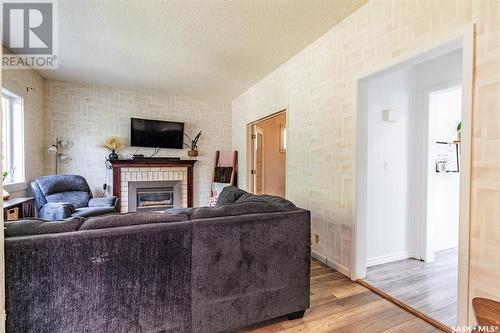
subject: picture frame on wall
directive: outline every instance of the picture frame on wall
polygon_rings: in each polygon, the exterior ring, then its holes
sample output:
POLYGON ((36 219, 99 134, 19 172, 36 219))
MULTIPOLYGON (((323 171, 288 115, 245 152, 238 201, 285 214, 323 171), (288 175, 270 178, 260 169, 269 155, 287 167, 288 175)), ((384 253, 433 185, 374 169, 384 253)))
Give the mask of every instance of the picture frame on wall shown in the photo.
POLYGON ((436 146, 435 169, 436 173, 440 173, 459 172, 459 143, 436 142, 436 146))

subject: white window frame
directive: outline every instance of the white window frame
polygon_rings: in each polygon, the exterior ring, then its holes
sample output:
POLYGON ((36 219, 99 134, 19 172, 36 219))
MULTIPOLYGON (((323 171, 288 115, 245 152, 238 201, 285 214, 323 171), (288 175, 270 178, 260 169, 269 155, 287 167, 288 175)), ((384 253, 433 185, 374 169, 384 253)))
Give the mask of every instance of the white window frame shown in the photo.
POLYGON ((2 123, 5 119, 8 125, 2 126, 6 131, 6 135, 8 143, 6 148, 7 154, 6 158, 9 175, 4 184, 4 188, 9 192, 21 191, 26 189, 25 174, 25 125, 24 102, 24 98, 6 89, 2 88, 2 98, 7 99, 6 108, 3 112, 2 123), (13 112, 21 112, 20 116, 21 122, 20 126, 22 134, 20 135, 21 143, 16 145, 18 149, 15 149, 14 144, 15 136, 14 138, 13 128, 17 126, 13 122, 13 112), (14 168, 13 162, 17 157, 19 153, 21 157, 19 164, 15 170, 16 174, 14 180, 12 177, 14 174, 13 170, 14 168), (20 110, 14 110, 14 103, 20 103, 20 110))

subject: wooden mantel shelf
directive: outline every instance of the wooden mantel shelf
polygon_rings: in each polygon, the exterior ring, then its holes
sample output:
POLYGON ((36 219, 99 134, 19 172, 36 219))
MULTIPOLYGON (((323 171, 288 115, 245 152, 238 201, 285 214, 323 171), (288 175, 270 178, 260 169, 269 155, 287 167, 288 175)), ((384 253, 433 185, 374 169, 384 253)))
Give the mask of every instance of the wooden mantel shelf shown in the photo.
POLYGON ((193 167, 197 160, 183 160, 179 159, 157 158, 147 158, 143 159, 135 159, 133 160, 129 159, 109 160, 113 168, 130 167, 153 167, 157 166, 164 167, 193 167))
POLYGON ((143 158, 145 159, 121 160, 109 160, 113 170, 113 195, 120 198, 121 194, 121 168, 131 168, 140 167, 144 168, 163 167, 187 167, 187 189, 188 195, 187 199, 188 207, 193 207, 193 168, 197 160, 187 160, 164 158, 143 158))

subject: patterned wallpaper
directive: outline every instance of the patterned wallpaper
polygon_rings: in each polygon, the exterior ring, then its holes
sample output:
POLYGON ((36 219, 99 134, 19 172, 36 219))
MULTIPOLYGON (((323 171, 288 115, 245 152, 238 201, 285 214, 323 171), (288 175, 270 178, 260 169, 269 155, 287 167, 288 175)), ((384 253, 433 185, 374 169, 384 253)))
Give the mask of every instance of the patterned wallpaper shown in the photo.
MULTIPOLYGON (((245 152, 246 124, 286 107, 288 111, 289 140, 287 177, 288 197, 298 205, 312 211, 312 232, 320 234, 320 244, 313 244, 313 250, 330 259, 348 271, 350 267, 354 161, 353 157, 354 117, 355 78, 412 51, 433 45, 470 22, 476 22, 474 111, 471 222, 470 294, 500 299, 500 173, 500 1, 372 1, 362 7, 315 42, 299 53, 233 101, 233 148, 245 152)), ((240 161, 240 184, 245 185, 246 155, 242 153, 240 161)))
MULTIPOLYGON (((194 173, 194 205, 206 205, 210 194, 210 186, 216 150, 231 150, 231 104, 223 101, 211 101, 185 97, 173 96, 160 92, 127 90, 91 84, 46 80, 46 110, 44 142, 48 147, 57 137, 73 141, 73 147, 64 151, 73 158, 70 163, 62 165, 61 172, 66 173, 74 173, 82 175, 88 180, 93 191, 99 192, 106 178, 105 158, 109 153, 106 149, 98 147, 106 137, 113 135, 122 136, 130 145, 130 118, 134 117, 185 122, 185 131, 192 136, 202 129, 204 133, 199 142, 199 154, 194 173)), ((188 159, 187 150, 177 150, 161 149, 159 156, 178 156, 188 159)), ((45 155, 45 173, 54 173, 53 157, 45 155)), ((138 153, 146 155, 152 154, 154 149, 141 149, 138 153)), ((136 150, 129 148, 119 152, 124 155, 132 153, 136 150)))

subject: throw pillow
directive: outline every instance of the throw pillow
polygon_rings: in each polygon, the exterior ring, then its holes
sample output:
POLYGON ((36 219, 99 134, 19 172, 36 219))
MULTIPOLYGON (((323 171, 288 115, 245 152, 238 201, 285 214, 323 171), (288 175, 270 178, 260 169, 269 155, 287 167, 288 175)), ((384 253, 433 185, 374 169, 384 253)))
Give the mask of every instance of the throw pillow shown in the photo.
POLYGON ((208 205, 210 207, 215 207, 217 203, 219 195, 225 187, 230 186, 230 183, 223 183, 216 182, 212 183, 212 190, 213 196, 209 198, 208 205))
POLYGON ((210 197, 208 203, 208 207, 215 207, 217 203, 218 199, 218 194, 213 195, 215 196, 210 197))
POLYGON ((234 186, 226 186, 228 187, 224 187, 220 194, 219 194, 216 206, 217 207, 227 204, 235 203, 241 196, 247 193, 247 192, 240 189, 234 186))

